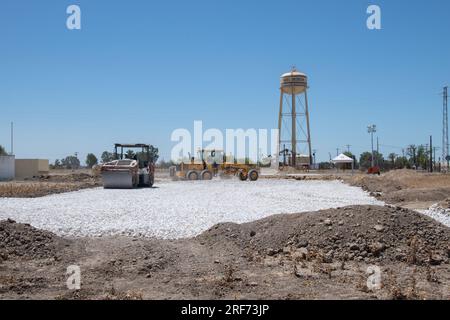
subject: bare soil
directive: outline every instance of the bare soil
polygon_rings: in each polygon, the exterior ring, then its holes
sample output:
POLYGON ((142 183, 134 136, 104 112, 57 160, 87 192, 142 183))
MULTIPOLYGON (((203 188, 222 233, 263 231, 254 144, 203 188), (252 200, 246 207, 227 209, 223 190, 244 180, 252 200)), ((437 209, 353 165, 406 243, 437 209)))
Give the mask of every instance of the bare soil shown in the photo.
MULTIPOLYGON (((101 176, 92 170, 88 169, 71 170, 59 169, 51 170, 50 174, 38 176, 30 179, 22 180, 18 180, 10 182, 0 182, 0 197, 13 198, 36 198, 54 194, 58 194, 92 188, 100 187, 103 185, 101 176)), ((155 176, 157 181, 165 179, 169 179, 169 174, 168 170, 157 170, 155 176)))
MULTIPOLYGON (((0 299, 450 299, 450 228, 407 208, 422 208, 438 202, 442 208, 450 208, 450 176, 400 170, 377 176, 298 175, 284 178, 303 180, 316 179, 341 179, 352 185, 359 186, 390 205, 384 206, 354 206, 307 213, 274 216, 242 225, 227 223, 217 225, 194 238, 173 241, 166 240, 124 237, 84 238, 68 239, 9 220, 0 222, 0 299), (66 270, 69 265, 78 265, 81 269, 81 290, 72 291, 66 288, 66 270), (381 289, 372 291, 367 288, 368 270, 372 265, 381 269, 381 289)), ((28 191, 19 186, 8 194, 0 184, 0 196, 30 197, 72 190, 67 185, 74 185, 74 189, 99 185, 98 179, 88 174, 70 174, 64 173, 16 184, 33 184, 28 191)))
POLYGON ((69 172, 63 173, 45 175, 21 181, 15 181, 4 183, 0 183, 0 197, 19 198, 32 198, 41 197, 53 194, 57 194, 102 186, 101 177, 89 173, 79 172, 69 172))
POLYGON ((396 207, 354 206, 324 211, 289 215, 279 215, 241 225, 227 223, 217 225, 195 238, 174 241, 125 237, 66 239, 11 221, 0 222, 1 257, 0 270, 0 298, 5 299, 330 299, 450 299, 449 247, 450 229, 413 211, 396 207), (71 291, 66 288, 66 267, 77 264, 81 269, 81 290, 71 291), (381 269, 382 289, 372 292, 367 287, 367 267, 376 265, 381 269))
POLYGON ((369 175, 343 176, 342 179, 351 185, 358 186, 371 193, 371 195, 387 203, 401 206, 413 209, 425 209, 436 203, 443 201, 450 198, 450 174, 430 173, 424 173, 406 169, 404 170, 397 170, 391 171, 380 176, 374 175, 369 175))

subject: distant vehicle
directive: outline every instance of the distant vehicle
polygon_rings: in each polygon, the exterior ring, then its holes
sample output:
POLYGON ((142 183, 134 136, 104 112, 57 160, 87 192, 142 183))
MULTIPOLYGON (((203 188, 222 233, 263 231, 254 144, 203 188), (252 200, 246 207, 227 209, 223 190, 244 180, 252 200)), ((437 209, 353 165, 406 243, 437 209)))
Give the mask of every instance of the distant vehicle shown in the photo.
POLYGON ((176 177, 187 180, 212 180, 214 176, 218 175, 223 176, 231 176, 233 175, 238 176, 241 181, 245 181, 247 180, 254 181, 258 180, 260 169, 256 164, 246 164, 236 163, 233 161, 227 161, 227 158, 222 150, 199 150, 199 154, 197 158, 191 156, 190 161, 182 162, 178 165, 170 168, 170 175, 174 178, 176 177))
POLYGON ((379 166, 373 166, 375 167, 370 167, 368 170, 368 174, 374 174, 381 175, 381 170, 379 166))
POLYGON ((150 146, 146 144, 115 144, 114 160, 110 162, 101 165, 100 170, 103 181, 103 185, 105 189, 128 189, 140 187, 152 187, 154 183, 154 164, 150 156, 150 146), (128 158, 126 154, 124 154, 124 148, 129 149, 139 149, 142 151, 134 154, 132 159, 128 158), (121 151, 119 155, 118 151, 119 147, 121 151))

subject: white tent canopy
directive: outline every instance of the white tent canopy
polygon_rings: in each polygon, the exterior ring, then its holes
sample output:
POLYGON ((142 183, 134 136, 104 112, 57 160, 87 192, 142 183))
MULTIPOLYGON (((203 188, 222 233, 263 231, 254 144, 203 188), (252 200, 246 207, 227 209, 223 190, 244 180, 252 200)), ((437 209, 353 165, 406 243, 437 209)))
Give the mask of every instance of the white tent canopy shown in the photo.
POLYGON ((340 154, 340 155, 333 159, 332 161, 334 164, 347 163, 353 163, 354 160, 351 158, 343 154, 340 154))
POLYGON ((350 163, 351 165, 352 175, 354 171, 354 160, 344 154, 340 154, 340 155, 333 159, 332 162, 332 163, 336 165, 336 169, 338 172, 338 164, 346 164, 350 163))

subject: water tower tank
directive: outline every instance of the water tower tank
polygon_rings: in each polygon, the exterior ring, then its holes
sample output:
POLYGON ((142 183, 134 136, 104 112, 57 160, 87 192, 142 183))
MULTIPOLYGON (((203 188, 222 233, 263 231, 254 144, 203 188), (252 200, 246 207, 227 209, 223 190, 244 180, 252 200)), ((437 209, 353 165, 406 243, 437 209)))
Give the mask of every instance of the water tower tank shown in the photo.
POLYGON ((304 92, 307 88, 307 76, 303 73, 298 72, 297 70, 293 69, 291 72, 283 74, 281 77, 281 89, 283 93, 290 94, 299 94, 304 92))

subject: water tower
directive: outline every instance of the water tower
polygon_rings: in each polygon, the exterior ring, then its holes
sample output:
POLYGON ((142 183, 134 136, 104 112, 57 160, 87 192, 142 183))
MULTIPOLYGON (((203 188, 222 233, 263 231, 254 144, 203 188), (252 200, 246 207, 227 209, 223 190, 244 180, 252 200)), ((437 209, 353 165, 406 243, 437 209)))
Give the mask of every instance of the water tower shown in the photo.
POLYGON ((290 72, 286 73, 281 76, 279 120, 278 124, 279 134, 279 150, 288 150, 291 156, 290 165, 294 167, 301 166, 310 166, 312 163, 312 153, 310 133, 310 128, 308 102, 307 92, 308 88, 307 77, 305 74, 298 72, 294 67, 290 72))

